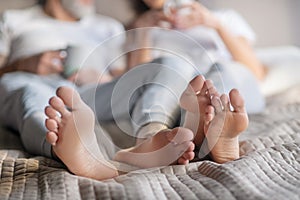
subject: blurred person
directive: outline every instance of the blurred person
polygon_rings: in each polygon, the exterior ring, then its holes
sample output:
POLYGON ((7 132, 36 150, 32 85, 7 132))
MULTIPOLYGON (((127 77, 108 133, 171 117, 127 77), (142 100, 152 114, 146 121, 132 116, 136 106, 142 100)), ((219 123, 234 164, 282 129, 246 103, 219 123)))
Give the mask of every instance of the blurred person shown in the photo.
MULTIPOLYGON (((265 101, 259 86, 265 75, 265 68, 258 59, 255 54, 252 47, 255 41, 255 34, 248 24, 238 13, 233 10, 210 11, 198 1, 190 0, 174 1, 176 0, 135 0, 132 3, 138 14, 137 18, 130 24, 131 29, 137 28, 156 27, 162 28, 168 30, 175 30, 164 34, 165 31, 154 30, 152 31, 146 30, 137 32, 138 34, 129 37, 129 43, 140 43, 139 47, 153 45, 151 39, 158 43, 165 43, 167 42, 182 45, 181 49, 185 49, 186 53, 205 76, 207 78, 213 80, 217 88, 227 93, 233 88, 238 88, 245 99, 248 112, 253 113, 261 112, 265 106, 265 101), (178 31, 186 36, 200 45, 198 49, 184 44, 180 44, 180 41, 172 41, 172 35, 178 34, 178 31), (184 2, 181 4, 174 6, 175 2, 184 2)), ((154 54, 152 48, 143 48, 130 53, 129 66, 133 67, 140 63, 148 62, 156 56, 161 56, 156 51, 154 54)))
MULTIPOLYGON (((106 16, 96 15, 93 0, 41 0, 38 5, 25 9, 19 10, 8 10, 4 12, 1 23, 0 42, 0 54, 5 60, 0 69, 0 85, 1 101, 0 120, 2 124, 11 128, 19 132, 23 143, 26 150, 30 153, 51 157, 51 147, 46 142, 45 138, 46 128, 44 124, 45 117, 44 108, 47 104, 50 97, 55 94, 55 91, 59 86, 66 85, 77 88, 79 90, 83 90, 85 85, 98 82, 99 76, 103 82, 111 81, 113 78, 110 73, 104 73, 105 67, 99 63, 98 69, 84 68, 76 72, 65 79, 62 75, 64 71, 64 62, 67 56, 65 50, 69 46, 88 46, 94 48, 102 42, 116 34, 122 33, 124 30, 123 26, 117 21, 106 16)), ((109 57, 109 53, 98 55, 100 60, 109 57)))
MULTIPOLYGON (((20 44, 32 46, 25 51, 19 51, 20 54, 35 48, 26 38, 18 37, 15 44, 13 39, 9 40, 9 36, 16 36, 23 32, 32 30, 20 25, 26 25, 23 20, 33 22, 41 19, 31 12, 27 17, 21 16, 21 23, 13 24, 15 28, 21 29, 10 35, 11 28, 6 22, 3 27, 7 28, 2 36, 7 39, 2 43, 12 43, 8 63, 3 69, 5 73, 1 78, 0 92, 3 96, 0 101, 2 108, 0 115, 3 124, 20 132, 22 142, 29 153, 61 159, 72 173, 101 180, 115 176, 119 173, 113 165, 104 159, 96 143, 94 131, 94 113, 100 121, 111 121, 122 118, 129 118, 134 126, 133 134, 137 137, 137 145, 131 148, 120 151, 115 155, 115 160, 144 168, 173 164, 186 164, 194 158, 194 144, 201 145, 206 134, 213 159, 221 164, 238 158, 238 135, 247 127, 248 119, 245 110, 243 100, 237 90, 232 90, 229 95, 231 103, 226 95, 219 95, 212 83, 199 76, 195 77, 195 70, 182 61, 165 58, 157 59, 148 64, 152 66, 150 71, 146 70, 141 72, 137 70, 130 71, 120 78, 97 86, 96 90, 89 91, 78 88, 80 95, 73 89, 62 87, 56 91, 57 96, 51 98, 44 112, 44 107, 57 88, 62 85, 71 85, 69 81, 63 79, 60 74, 63 70, 62 63, 64 56, 56 45, 54 49, 55 40, 47 43, 50 47, 44 54, 45 48, 40 54, 12 59, 11 56, 16 56, 12 50, 19 50, 14 45, 20 44), (180 115, 180 106, 177 98, 183 94, 181 102, 183 108, 192 113, 196 110, 200 110, 201 115, 199 120, 186 116, 186 125, 178 127, 177 122, 180 115), (89 104, 89 100, 84 97, 85 92, 95 94, 95 105, 89 104), (161 64, 174 64, 171 70, 162 68, 161 64), (197 128, 189 127, 188 122, 194 122, 197 128), (87 143, 83 144, 79 134, 87 143), (155 109, 156 105, 164 109, 155 109), (137 90, 132 95, 131 90, 137 90), (230 104, 235 109, 230 110, 230 104), (95 106, 95 112, 90 111, 95 106), (222 129, 224 122, 226 122, 226 126, 222 129), (189 82, 191 86, 186 89, 189 82), (126 116, 128 109, 130 115, 126 116), (160 66, 154 67, 156 63, 160 66), (225 121, 223 116, 227 116, 225 121), (219 139, 218 134, 222 135, 219 139), (44 123, 46 118, 46 127, 44 123), (113 112, 114 108, 117 113, 113 112)), ((56 16, 55 21, 66 21, 70 26, 75 22, 82 22, 84 18, 71 13, 79 9, 67 9, 63 1, 55 0, 48 0, 43 8, 37 9, 46 15, 40 16, 47 21, 53 23, 53 17, 48 16, 56 16)), ((77 32, 73 29, 67 34, 70 39, 77 32)), ((47 30, 44 34, 61 27, 55 27, 47 30)), ((106 25, 111 26, 116 21, 110 21, 106 25)), ((6 19, 12 23, 17 20, 10 21, 7 13, 6 19)), ((39 28, 40 22, 32 25, 39 28)), ((30 42, 35 41, 30 38, 30 42)), ((35 34, 35 38, 39 35, 35 34)))

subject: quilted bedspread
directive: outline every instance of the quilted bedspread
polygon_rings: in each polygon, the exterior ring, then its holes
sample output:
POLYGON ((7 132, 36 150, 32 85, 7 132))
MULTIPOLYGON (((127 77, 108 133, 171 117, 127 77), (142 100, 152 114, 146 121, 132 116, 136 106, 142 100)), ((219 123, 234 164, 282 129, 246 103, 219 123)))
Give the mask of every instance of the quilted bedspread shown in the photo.
POLYGON ((105 181, 98 181, 74 175, 67 171, 63 164, 44 157, 34 157, 23 151, 16 135, 12 134, 6 135, 1 133, 0 167, 0 199, 88 199, 181 199, 300 199, 300 85, 291 89, 267 99, 267 109, 262 114, 250 116, 250 125, 246 132, 242 134, 240 143, 242 157, 237 160, 223 164, 218 164, 211 161, 204 161, 194 162, 186 166, 171 166, 133 171, 127 174, 105 181))

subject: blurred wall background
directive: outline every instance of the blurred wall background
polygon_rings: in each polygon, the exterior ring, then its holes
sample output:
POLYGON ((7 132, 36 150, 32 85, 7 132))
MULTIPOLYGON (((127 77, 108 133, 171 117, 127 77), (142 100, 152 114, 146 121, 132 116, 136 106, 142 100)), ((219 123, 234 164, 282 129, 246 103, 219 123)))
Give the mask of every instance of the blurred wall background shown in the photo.
POLYGON ((300 14, 300 0, 224 0, 202 0, 202 2, 211 8, 232 8, 238 11, 249 23, 256 32, 258 41, 258 45, 275 45, 294 44, 300 46, 300 28, 299 24, 300 14))
MULTIPOLYGON (((224 0, 200 0, 203 4, 212 9, 235 9, 246 19, 255 31, 257 35, 257 46, 264 46, 289 45, 291 44, 300 46, 300 28, 299 24, 300 14, 300 0, 224 0)), ((130 0, 95 0, 97 7, 99 13, 113 17, 127 24, 134 16, 134 14, 129 5, 130 0)), ((0 13, 6 9, 17 8, 23 8, 34 4, 37 0, 0 0, 0 13)))

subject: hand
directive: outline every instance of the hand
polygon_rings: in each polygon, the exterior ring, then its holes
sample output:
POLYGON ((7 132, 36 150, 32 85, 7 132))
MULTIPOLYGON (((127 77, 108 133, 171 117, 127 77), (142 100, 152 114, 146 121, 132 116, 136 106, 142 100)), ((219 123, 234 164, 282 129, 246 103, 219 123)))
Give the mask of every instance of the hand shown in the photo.
POLYGON ((33 73, 40 75, 44 75, 57 74, 61 73, 63 70, 63 60, 65 59, 66 55, 67 54, 62 51, 48 51, 50 52, 45 52, 28 58, 22 59, 12 64, 11 65, 15 67, 16 70, 25 71, 33 73))
POLYGON ((164 12, 160 10, 149 10, 143 14, 134 22, 133 27, 134 28, 151 27, 159 27, 161 26, 161 22, 166 21, 166 22, 170 22, 171 20, 169 17, 165 16, 164 12))
POLYGON ((173 23, 174 28, 181 29, 186 29, 194 27, 198 25, 201 25, 216 29, 218 28, 220 23, 218 19, 205 7, 199 3, 198 2, 194 2, 194 3, 184 6, 181 9, 189 9, 189 13, 180 14, 180 9, 176 11, 174 14, 173 20, 172 25, 173 23))
POLYGON ((76 85, 81 86, 86 84, 90 84, 103 83, 108 82, 112 80, 112 76, 108 75, 110 74, 102 73, 94 69, 80 69, 79 71, 69 77, 68 80, 75 83, 76 85))
POLYGON ((40 75, 58 74, 62 72, 63 72, 63 60, 65 59, 66 55, 67 54, 62 51, 51 51, 40 54, 36 58, 36 65, 32 65, 37 67, 35 68, 34 72, 40 75))

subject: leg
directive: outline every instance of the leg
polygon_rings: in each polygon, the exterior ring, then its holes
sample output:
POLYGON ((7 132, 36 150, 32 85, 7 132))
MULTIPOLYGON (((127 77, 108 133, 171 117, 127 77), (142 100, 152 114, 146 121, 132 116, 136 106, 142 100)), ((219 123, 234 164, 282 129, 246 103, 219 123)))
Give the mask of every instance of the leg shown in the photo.
POLYGON ((132 120, 133 130, 133 135, 130 131, 128 134, 136 137, 149 138, 144 145, 139 145, 133 148, 121 151, 115 156, 116 160, 143 167, 158 166, 172 163, 177 160, 180 164, 184 164, 191 160, 194 155, 192 151, 193 145, 191 142, 192 134, 189 130, 182 128, 171 131, 163 130, 167 128, 173 128, 177 120, 180 113, 179 104, 179 98, 187 84, 195 75, 195 70, 190 68, 187 64, 181 61, 171 59, 173 62, 167 59, 159 62, 155 64, 151 63, 134 69, 129 72, 114 82, 100 86, 95 90, 90 91, 96 91, 95 96, 86 92, 84 96, 85 101, 90 105, 95 108, 97 115, 99 121, 110 121, 114 120, 119 126, 118 120, 126 118, 132 120), (150 152, 161 152, 157 149, 163 149, 176 149, 176 158, 172 157, 171 161, 165 161, 166 153, 161 157, 160 162, 148 162, 146 154, 154 154, 150 152), (153 130, 149 136, 141 131, 144 126, 157 123, 160 128, 153 130), (179 145, 172 147, 168 144, 174 139, 179 145), (140 161, 139 163, 131 162, 138 157, 140 161), (178 68, 173 68, 169 66, 172 65, 178 65, 178 68), (140 160, 141 157, 145 158, 140 160))
MULTIPOLYGON (((175 63, 163 63, 167 66, 145 66, 145 68, 135 68, 132 73, 136 73, 138 75, 132 77, 143 77, 144 73, 144 83, 143 81, 135 94, 137 98, 133 101, 134 105, 132 115, 133 125, 138 138, 138 145, 132 148, 117 152, 115 159, 118 161, 125 162, 144 168, 147 167, 159 166, 173 163, 177 161, 180 164, 187 164, 194 156, 193 150, 194 146, 191 142, 194 134, 187 129, 183 128, 165 131, 165 129, 174 127, 180 113, 179 98, 184 89, 188 83, 197 72, 181 60, 176 63, 177 59, 176 58, 175 63), (174 138, 181 138, 180 145, 175 148, 171 146, 170 141, 174 138), (171 156, 167 149, 172 149, 176 156, 171 156), (154 130, 149 130, 149 128, 143 128, 151 126, 154 130), (154 161, 155 159, 160 159, 160 163, 154 161), (176 65, 181 65, 177 68, 175 68, 176 65), (165 136, 169 134, 169 139, 165 136), (156 127, 152 125, 156 123, 156 127), (167 155, 169 155, 167 160, 167 155)), ((121 84, 124 85, 133 85, 131 84, 121 84)), ((130 94, 133 93, 124 90, 130 94)))
POLYGON ((222 64, 217 63, 212 66, 209 72, 205 73, 205 78, 210 79, 214 82, 216 89, 222 93, 228 94, 232 88, 237 88, 245 100, 245 106, 248 113, 258 113, 262 111, 265 107, 265 100, 263 95, 260 90, 259 82, 258 81, 251 71, 241 64, 236 62, 229 62, 225 63, 220 63, 222 64))
POLYGON ((62 87, 57 90, 57 96, 50 99, 50 106, 46 107, 45 112, 49 119, 46 120, 46 127, 48 128, 47 139, 52 146, 53 152, 62 160, 69 170, 77 175, 93 178, 99 180, 101 180, 114 177, 118 175, 116 168, 105 160, 99 149, 94 131, 94 121, 95 121, 93 112, 81 99, 78 93, 69 88, 62 87), (58 112, 60 116, 57 115, 58 112))
POLYGON ((19 132, 23 144, 26 150, 31 154, 40 155, 51 157, 51 146, 46 142, 45 137, 46 129, 44 125, 44 121, 46 117, 43 112, 44 108, 47 104, 49 98, 55 93, 55 89, 48 85, 45 80, 47 78, 28 73, 20 72, 16 72, 3 75, 0 81, 0 91, 1 95, 0 102, 1 107, 0 114, 0 120, 3 125, 7 126, 19 132))
POLYGON ((239 158, 239 148, 238 135, 247 128, 248 124, 248 118, 243 99, 237 89, 232 89, 229 94, 230 99, 230 103, 228 98, 224 93, 221 97, 215 96, 211 99, 211 105, 207 106, 206 111, 205 122, 208 126, 208 128, 205 132, 206 137, 208 142, 208 146, 211 151, 211 155, 214 161, 219 163, 223 163, 229 161, 239 158), (231 111, 230 104, 233 107, 233 111, 231 111))
POLYGON ((145 64, 130 71, 125 74, 120 78, 112 82, 106 84, 100 85, 86 89, 80 90, 80 94, 85 103, 91 107, 95 111, 97 119, 104 122, 127 118, 133 121, 134 134, 136 134, 141 127, 149 123, 154 122, 163 123, 171 127, 177 122, 180 111, 178 100, 183 91, 190 81, 196 75, 197 71, 188 63, 180 59, 172 58, 155 59, 152 63, 145 64))

